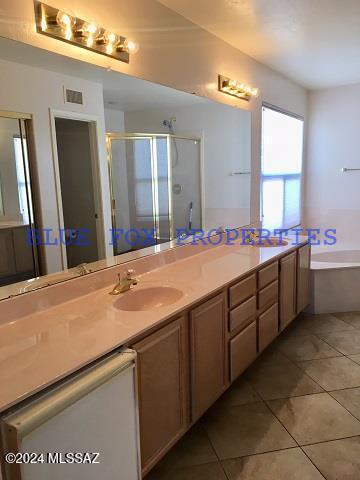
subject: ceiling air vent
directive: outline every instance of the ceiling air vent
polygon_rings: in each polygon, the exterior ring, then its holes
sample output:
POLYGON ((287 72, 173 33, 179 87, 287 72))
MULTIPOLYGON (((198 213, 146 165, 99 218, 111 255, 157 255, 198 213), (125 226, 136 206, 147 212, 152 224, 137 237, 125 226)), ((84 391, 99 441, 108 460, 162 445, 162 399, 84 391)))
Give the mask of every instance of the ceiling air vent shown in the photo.
POLYGON ((65 102, 74 104, 83 105, 83 94, 82 92, 69 89, 65 89, 65 102))

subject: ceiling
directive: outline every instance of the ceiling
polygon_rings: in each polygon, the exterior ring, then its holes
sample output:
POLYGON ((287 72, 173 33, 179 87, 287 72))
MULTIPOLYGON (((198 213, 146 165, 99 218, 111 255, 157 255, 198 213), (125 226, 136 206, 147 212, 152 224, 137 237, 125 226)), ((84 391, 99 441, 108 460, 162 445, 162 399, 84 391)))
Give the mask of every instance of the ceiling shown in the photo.
POLYGON ((161 3, 247 54, 310 89, 336 86, 360 82, 360 0, 157 0, 161 3))
POLYGON ((103 84, 104 106, 108 108, 127 112, 132 111, 190 105, 210 102, 207 99, 154 83, 113 71, 109 71, 101 67, 73 59, 25 44, 0 37, 0 59, 45 69, 54 72, 97 82, 103 84))

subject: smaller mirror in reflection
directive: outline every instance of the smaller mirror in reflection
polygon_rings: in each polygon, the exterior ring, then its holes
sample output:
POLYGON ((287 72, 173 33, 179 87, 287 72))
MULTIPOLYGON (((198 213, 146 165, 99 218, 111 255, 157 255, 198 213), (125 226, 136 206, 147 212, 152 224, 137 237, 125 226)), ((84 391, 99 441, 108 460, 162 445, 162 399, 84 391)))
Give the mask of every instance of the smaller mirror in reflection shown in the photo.
POLYGON ((0 116, 0 249, 1 253, 0 260, 0 285, 4 286, 16 282, 32 278, 38 274, 37 253, 32 244, 33 233, 32 208, 32 194, 30 182, 28 148, 26 134, 27 127, 26 120, 0 116))

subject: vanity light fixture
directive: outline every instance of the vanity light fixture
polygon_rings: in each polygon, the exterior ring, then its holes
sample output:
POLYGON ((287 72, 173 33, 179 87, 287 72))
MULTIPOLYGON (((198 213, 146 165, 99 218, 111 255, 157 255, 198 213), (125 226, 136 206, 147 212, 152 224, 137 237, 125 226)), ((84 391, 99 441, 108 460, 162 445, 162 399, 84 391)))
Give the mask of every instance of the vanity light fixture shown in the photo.
POLYGON ((248 101, 253 97, 257 97, 259 94, 259 89, 243 83, 236 80, 233 80, 229 78, 219 74, 218 79, 218 89, 222 92, 242 99, 248 101))
POLYGON ((36 2, 35 6, 36 16, 36 26, 38 32, 74 45, 79 46, 124 62, 129 63, 130 54, 138 52, 138 45, 134 42, 96 25, 96 24, 73 16, 54 7, 45 4, 41 2, 36 2))

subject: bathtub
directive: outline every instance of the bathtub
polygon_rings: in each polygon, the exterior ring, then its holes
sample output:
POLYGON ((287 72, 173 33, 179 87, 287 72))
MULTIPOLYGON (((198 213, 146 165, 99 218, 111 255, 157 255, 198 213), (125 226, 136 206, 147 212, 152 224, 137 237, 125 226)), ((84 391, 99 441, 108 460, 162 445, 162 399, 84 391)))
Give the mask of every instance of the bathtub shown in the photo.
POLYGON ((312 300, 309 310, 312 313, 327 313, 349 311, 360 311, 360 250, 350 246, 346 246, 336 245, 336 247, 313 247, 311 258, 312 296, 312 300))

